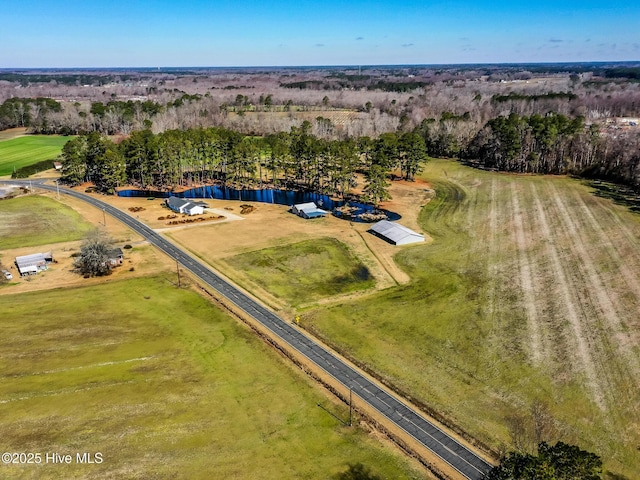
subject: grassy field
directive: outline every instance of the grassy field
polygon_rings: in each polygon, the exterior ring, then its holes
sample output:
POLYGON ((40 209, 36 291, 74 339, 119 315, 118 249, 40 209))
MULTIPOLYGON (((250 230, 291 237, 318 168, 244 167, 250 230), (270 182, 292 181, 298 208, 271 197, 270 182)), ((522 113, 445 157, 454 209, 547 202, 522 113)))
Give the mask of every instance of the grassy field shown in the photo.
POLYGON ((232 478, 237 479, 334 478, 350 464, 361 463, 386 479, 421 478, 398 453, 379 444, 360 429, 345 427, 316 405, 320 403, 338 415, 348 416, 346 407, 332 404, 299 370, 288 367, 276 352, 194 292, 173 288, 165 279, 157 277, 113 282, 70 290, 56 290, 12 296, 10 305, 3 301, 3 334, 0 339, 0 451, 5 452, 52 452, 74 455, 72 465, 0 465, 0 476, 7 479, 110 478, 150 478, 165 479, 232 478), (82 465, 75 462, 75 452, 102 453, 101 464, 82 465))
POLYGON ((0 141, 0 176, 11 175, 13 171, 25 166, 30 165, 45 160, 54 160, 61 152, 64 145, 71 137, 59 136, 30 135, 3 141, 0 141))
POLYGON ((437 196, 420 212, 421 228, 435 239, 432 244, 399 250, 395 259, 411 277, 411 284, 381 291, 367 298, 305 312, 302 323, 332 344, 371 367, 412 396, 430 406, 494 449, 532 446, 538 436, 551 441, 563 439, 601 455, 607 469, 625 478, 640 478, 640 463, 637 449, 640 444, 640 217, 606 199, 595 197, 587 186, 568 178, 505 175, 474 170, 451 161, 435 160, 428 165, 422 177, 433 185, 437 196))
POLYGON ((331 238, 321 238, 279 247, 274 247, 234 256, 224 260, 230 267, 243 273, 277 297, 285 300, 293 306, 311 302, 323 298, 371 288, 375 283, 368 270, 347 248, 343 243, 331 238))
POLYGON ((29 195, 0 201, 0 249, 6 249, 47 244, 82 239, 93 226, 87 222, 74 210, 52 199, 41 196, 29 195))

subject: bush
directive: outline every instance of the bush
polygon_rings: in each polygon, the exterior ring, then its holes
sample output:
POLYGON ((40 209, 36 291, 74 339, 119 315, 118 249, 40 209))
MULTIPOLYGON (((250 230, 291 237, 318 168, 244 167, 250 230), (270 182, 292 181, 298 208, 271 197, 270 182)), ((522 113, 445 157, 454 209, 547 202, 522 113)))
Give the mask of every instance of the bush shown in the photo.
POLYGON ((20 168, 13 173, 11 178, 26 178, 37 173, 54 168, 53 160, 45 160, 34 164, 20 168))

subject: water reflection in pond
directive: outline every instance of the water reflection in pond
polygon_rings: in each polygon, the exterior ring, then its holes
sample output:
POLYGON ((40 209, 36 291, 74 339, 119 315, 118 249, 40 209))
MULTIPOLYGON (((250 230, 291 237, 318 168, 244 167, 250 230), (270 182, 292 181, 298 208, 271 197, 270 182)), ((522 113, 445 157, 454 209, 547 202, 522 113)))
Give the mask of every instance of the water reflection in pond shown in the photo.
MULTIPOLYGON (((335 216, 357 222, 363 222, 359 215, 375 212, 374 206, 356 202, 348 202, 348 207, 353 207, 349 213, 336 211, 336 209, 345 205, 346 201, 334 199, 326 195, 311 192, 276 189, 237 189, 215 185, 213 186, 203 186, 176 193, 145 190, 122 190, 118 192, 118 196, 125 197, 143 197, 166 198, 173 196, 188 198, 231 200, 268 203, 291 206, 295 204, 314 202, 321 209, 332 211, 335 216)), ((397 220, 401 218, 399 214, 383 210, 379 210, 386 214, 388 220, 397 220)))

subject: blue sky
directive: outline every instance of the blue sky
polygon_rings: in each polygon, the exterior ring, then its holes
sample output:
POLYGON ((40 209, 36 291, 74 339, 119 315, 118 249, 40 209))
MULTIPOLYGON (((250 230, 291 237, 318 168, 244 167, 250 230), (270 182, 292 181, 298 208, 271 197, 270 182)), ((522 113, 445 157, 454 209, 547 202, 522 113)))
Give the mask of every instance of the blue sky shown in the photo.
POLYGON ((640 2, 636 0, 623 1, 538 1, 525 3, 516 1, 404 1, 356 0, 342 2, 335 0, 215 0, 211 1, 119 0, 24 0, 18 1, 0 0, 0 68, 50 67, 211 66, 338 65, 528 62, 611 61, 640 60, 640 2))

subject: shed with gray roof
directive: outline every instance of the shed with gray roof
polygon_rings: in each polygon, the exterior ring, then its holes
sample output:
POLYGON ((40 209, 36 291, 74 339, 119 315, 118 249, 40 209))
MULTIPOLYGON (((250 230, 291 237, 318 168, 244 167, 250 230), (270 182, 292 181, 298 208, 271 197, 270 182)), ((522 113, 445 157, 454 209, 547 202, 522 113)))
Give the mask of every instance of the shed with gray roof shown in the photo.
POLYGON ((415 243, 424 242, 424 235, 418 233, 408 228, 397 223, 391 222, 387 220, 381 220, 372 226, 368 231, 394 245, 403 245, 415 243))
POLYGON ((47 269, 49 264, 53 262, 53 257, 51 252, 44 253, 40 253, 15 257, 15 263, 21 276, 23 275, 34 274, 47 269))
POLYGON ((303 218, 308 219, 326 216, 329 212, 319 208, 317 206, 314 202, 308 202, 306 203, 293 205, 291 208, 291 212, 303 218))

